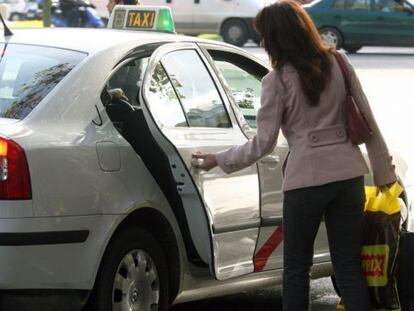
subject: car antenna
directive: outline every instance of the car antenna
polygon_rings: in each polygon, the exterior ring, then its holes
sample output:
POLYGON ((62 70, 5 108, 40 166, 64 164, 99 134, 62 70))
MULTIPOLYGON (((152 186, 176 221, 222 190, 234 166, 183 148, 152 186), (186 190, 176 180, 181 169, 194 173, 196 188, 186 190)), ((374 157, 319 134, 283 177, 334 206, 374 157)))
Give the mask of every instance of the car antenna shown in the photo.
POLYGON ((4 36, 6 37, 11 36, 14 34, 11 31, 8 27, 3 18, 1 14, 0 13, 0 18, 4 28, 4 36))

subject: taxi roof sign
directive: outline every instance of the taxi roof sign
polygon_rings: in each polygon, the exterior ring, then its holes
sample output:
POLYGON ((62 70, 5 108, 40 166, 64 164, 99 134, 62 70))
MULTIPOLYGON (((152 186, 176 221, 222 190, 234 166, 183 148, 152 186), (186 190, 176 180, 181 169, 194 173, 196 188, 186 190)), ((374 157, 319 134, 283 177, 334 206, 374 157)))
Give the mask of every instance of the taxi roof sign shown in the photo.
POLYGON ((142 30, 168 32, 175 33, 175 28, 173 18, 170 8, 165 6, 154 6, 132 5, 116 5, 113 10, 108 23, 108 28, 117 29, 142 30))

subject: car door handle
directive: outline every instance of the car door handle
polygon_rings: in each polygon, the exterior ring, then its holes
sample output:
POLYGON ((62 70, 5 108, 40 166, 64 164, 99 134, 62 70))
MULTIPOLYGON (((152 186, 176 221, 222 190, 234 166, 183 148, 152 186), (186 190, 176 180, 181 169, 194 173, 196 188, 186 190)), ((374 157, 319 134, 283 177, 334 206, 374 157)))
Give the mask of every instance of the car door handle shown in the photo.
POLYGON ((261 163, 279 163, 280 161, 280 160, 279 156, 275 155, 269 155, 265 157, 260 160, 261 163))
POLYGON ((200 4, 200 0, 194 0, 195 5, 196 4, 200 4))
POLYGON ((382 21, 386 18, 383 17, 377 17, 377 20, 382 21))
POLYGON ((341 16, 340 15, 339 15, 332 16, 336 19, 341 19, 341 16))

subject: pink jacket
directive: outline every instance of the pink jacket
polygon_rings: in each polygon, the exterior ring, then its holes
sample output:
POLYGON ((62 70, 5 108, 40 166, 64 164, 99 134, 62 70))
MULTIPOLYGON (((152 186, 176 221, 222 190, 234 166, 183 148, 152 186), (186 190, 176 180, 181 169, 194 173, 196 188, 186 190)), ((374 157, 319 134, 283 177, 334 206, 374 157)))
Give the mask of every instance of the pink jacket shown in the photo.
MULTIPOLYGON (((310 106, 302 90, 298 74, 291 65, 286 65, 279 71, 272 71, 263 78, 262 85, 261 106, 257 115, 257 134, 246 143, 217 153, 216 159, 221 169, 227 173, 231 173, 249 166, 272 151, 277 141, 280 128, 289 143, 290 154, 287 160, 283 187, 284 191, 300 188, 321 185, 332 182, 349 179, 369 173, 367 165, 358 146, 353 145, 347 137, 345 126, 344 105, 346 92, 343 78, 338 64, 332 55, 332 72, 330 81, 321 95, 319 104, 314 107, 310 106)), ((383 185, 395 181, 396 177, 389 152, 375 120, 364 92, 352 66, 346 58, 350 73, 352 94, 367 117, 373 133, 372 137, 366 145, 376 185, 383 185)))

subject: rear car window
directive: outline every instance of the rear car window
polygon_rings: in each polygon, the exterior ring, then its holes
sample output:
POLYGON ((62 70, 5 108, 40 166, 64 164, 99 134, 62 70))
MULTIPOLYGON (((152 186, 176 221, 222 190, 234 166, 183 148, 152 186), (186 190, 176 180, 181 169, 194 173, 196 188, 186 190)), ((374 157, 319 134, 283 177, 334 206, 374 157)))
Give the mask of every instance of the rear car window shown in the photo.
POLYGON ((4 118, 21 119, 25 118, 41 101, 82 59, 86 57, 85 53, 55 48, 15 44, 0 44, 1 53, 0 64, 0 117, 4 118))

